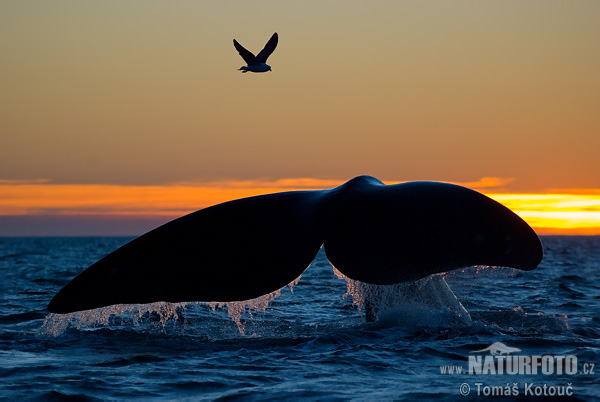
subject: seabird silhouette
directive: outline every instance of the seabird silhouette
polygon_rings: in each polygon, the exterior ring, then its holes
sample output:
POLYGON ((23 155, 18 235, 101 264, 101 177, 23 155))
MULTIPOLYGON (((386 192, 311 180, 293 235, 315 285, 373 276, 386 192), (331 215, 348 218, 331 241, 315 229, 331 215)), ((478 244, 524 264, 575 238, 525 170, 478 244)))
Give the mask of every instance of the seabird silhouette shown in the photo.
POLYGON ((234 39, 233 42, 236 49, 247 64, 247 66, 240 67, 239 70, 245 73, 249 71, 254 72, 264 72, 271 71, 271 67, 266 64, 268 57, 272 54, 276 47, 278 42, 278 34, 274 33, 265 46, 256 56, 251 52, 246 49, 234 39))

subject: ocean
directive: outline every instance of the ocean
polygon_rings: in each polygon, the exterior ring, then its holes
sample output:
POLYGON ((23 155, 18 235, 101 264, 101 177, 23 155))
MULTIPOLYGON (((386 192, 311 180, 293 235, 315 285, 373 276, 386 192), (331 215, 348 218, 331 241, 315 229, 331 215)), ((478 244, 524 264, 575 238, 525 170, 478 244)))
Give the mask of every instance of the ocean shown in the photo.
POLYGON ((7 400, 29 399, 38 400, 109 400, 120 399, 167 400, 236 399, 249 400, 314 399, 363 400, 367 399, 422 400, 459 400, 503 396, 514 400, 536 396, 567 396, 575 400, 599 400, 600 392, 600 236, 542 236, 545 255, 537 270, 525 272, 505 268, 475 267, 430 277, 413 284, 387 287, 365 286, 337 275, 322 250, 297 282, 279 292, 247 303, 213 304, 191 303, 118 306, 67 315, 50 315, 45 307, 56 292, 83 269, 131 238, 0 238, 0 398, 7 400), (377 320, 367 323, 364 304, 367 297, 377 301, 377 320))

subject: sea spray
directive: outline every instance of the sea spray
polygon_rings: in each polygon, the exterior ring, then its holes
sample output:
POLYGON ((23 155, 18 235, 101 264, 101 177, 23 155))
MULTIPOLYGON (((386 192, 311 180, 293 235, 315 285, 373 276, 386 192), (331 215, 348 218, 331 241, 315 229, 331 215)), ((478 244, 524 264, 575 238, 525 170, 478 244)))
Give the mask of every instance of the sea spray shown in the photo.
MULTIPOLYGON (((103 327, 113 325, 117 322, 121 324, 130 322, 135 326, 139 326, 145 316, 156 317, 163 331, 165 330, 168 321, 179 322, 182 318, 182 311, 192 306, 207 305, 213 312, 223 307, 227 308, 228 315, 235 323, 241 336, 245 334, 245 326, 241 318, 247 313, 251 319, 255 313, 266 311, 272 301, 280 295, 285 286, 284 287, 268 294, 249 300, 229 302, 183 302, 179 303, 159 302, 144 304, 120 304, 94 309, 64 314, 48 313, 40 329, 40 335, 55 337, 61 335, 69 328, 81 329, 103 327)), ((293 294, 293 287, 299 283, 301 275, 288 285, 293 294)))
POLYGON ((242 316, 247 312, 251 319, 253 317, 253 313, 260 312, 264 312, 268 307, 271 301, 278 297, 281 293, 281 289, 254 299, 230 302, 212 302, 206 303, 213 311, 224 306, 227 308, 228 315, 236 324, 241 335, 245 335, 245 325, 242 321, 242 316))
POLYGON ((139 326, 143 317, 154 315, 158 317, 158 321, 164 330, 169 320, 179 321, 180 317, 180 310, 185 309, 188 303, 179 303, 158 302, 146 304, 122 304, 109 306, 100 308, 64 314, 49 313, 39 331, 43 335, 56 337, 62 334, 69 328, 82 329, 89 328, 102 327, 114 324, 116 317, 120 318, 119 322, 130 321, 135 326, 139 326))
POLYGON ((347 290, 343 297, 350 297, 354 306, 362 313, 363 308, 369 322, 378 319, 382 319, 401 322, 405 324, 437 326, 447 325, 451 323, 467 324, 471 322, 470 314, 458 300, 453 292, 446 282, 441 274, 431 275, 423 279, 391 285, 373 285, 350 279, 333 266, 334 275, 346 281, 347 290))

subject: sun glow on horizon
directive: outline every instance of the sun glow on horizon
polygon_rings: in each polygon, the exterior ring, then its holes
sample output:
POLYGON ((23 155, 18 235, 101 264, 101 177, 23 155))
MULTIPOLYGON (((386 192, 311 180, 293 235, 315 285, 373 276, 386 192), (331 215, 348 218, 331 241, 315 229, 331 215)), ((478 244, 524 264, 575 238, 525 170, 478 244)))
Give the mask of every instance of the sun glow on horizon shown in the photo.
MULTIPOLYGON (((25 182, 0 181, 0 216, 74 216, 78 215, 146 217, 151 216, 177 217, 213 205, 235 199, 283 191, 324 189, 340 185, 344 181, 305 178, 293 179, 238 181, 220 181, 148 186, 87 185, 54 184, 41 180, 25 182)), ((600 234, 600 189, 574 190, 567 192, 557 191, 545 194, 515 193, 504 193, 497 191, 485 191, 505 185, 509 180, 484 178, 477 182, 460 183, 478 190, 506 206, 524 219, 540 234, 600 234)))
POLYGON ((600 194, 575 194, 553 193, 551 194, 486 194, 491 198, 503 204, 518 215, 541 234, 600 234, 600 194))

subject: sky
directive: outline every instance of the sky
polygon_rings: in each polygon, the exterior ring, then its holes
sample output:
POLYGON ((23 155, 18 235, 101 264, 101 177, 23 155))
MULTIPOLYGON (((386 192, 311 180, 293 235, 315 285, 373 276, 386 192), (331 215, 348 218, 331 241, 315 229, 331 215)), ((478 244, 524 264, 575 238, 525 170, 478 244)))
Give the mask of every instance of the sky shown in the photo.
POLYGON ((517 212, 541 234, 600 234, 600 10, 600 2, 594 0, 468 1, 221 1, 6 1, 0 3, 0 235, 137 235, 177 216, 230 199, 277 191, 330 188, 363 173, 390 183, 418 180, 433 180, 463 184, 487 194, 517 212), (244 63, 231 44, 234 38, 256 54, 275 31, 279 33, 279 45, 268 61, 274 71, 260 74, 236 72, 244 63))

